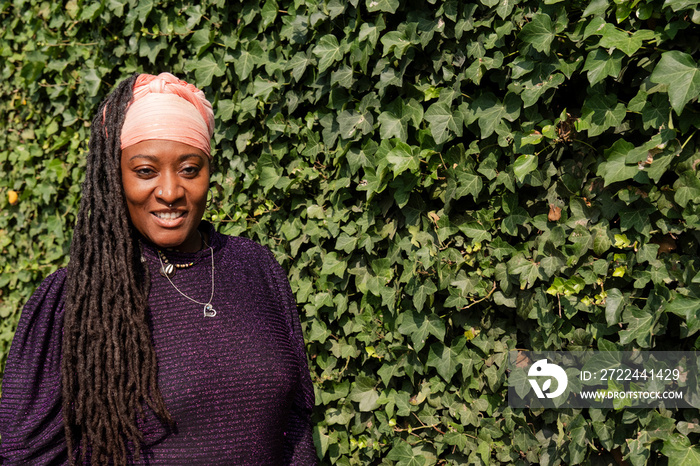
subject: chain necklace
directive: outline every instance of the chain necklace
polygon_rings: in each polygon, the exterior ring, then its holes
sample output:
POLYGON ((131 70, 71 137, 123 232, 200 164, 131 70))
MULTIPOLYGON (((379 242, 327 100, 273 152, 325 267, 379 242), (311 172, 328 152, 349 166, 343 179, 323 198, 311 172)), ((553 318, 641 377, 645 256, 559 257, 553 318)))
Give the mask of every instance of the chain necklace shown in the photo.
MULTIPOLYGON (((209 247, 211 253, 212 273, 211 271, 212 285, 212 289, 210 297, 208 302, 204 303, 196 300, 188 296, 181 291, 179 289, 172 281, 168 274, 162 274, 168 281, 176 290, 180 294, 184 297, 193 302, 204 306, 203 311, 203 317, 214 317, 218 314, 216 310, 211 303, 213 299, 215 286, 214 281, 214 260, 213 249, 210 245, 209 247)), ((161 263, 161 270, 165 269, 165 264, 164 264, 160 254, 159 255, 159 259, 161 263)))
MULTIPOLYGON (((156 250, 161 261, 161 267, 158 272, 165 278, 171 278, 176 274, 177 269, 181 269, 188 268, 194 265, 194 261, 182 264, 179 263, 171 264, 168 260, 164 253, 160 249, 156 250)), ((202 244, 206 244, 204 241, 201 231, 198 230, 202 244)))
POLYGON ((194 261, 182 264, 178 263, 171 264, 166 257, 162 251, 158 250, 158 254, 162 264, 163 264, 160 269, 159 272, 163 277, 170 278, 174 276, 177 269, 183 269, 188 268, 194 265, 194 261))

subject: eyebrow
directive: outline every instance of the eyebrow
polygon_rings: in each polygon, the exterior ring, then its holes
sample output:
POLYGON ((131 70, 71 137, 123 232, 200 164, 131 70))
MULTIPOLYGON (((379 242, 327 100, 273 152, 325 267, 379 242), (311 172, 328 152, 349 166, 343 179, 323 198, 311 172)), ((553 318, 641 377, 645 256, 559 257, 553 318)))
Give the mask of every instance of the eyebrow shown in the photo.
MULTIPOLYGON (((132 161, 136 159, 145 159, 155 163, 159 158, 153 155, 142 154, 138 154, 131 157, 128 161, 132 161)), ((196 158, 202 160, 204 159, 201 155, 194 153, 187 154, 183 154, 177 157, 177 162, 181 163, 182 162, 192 158, 196 158)))

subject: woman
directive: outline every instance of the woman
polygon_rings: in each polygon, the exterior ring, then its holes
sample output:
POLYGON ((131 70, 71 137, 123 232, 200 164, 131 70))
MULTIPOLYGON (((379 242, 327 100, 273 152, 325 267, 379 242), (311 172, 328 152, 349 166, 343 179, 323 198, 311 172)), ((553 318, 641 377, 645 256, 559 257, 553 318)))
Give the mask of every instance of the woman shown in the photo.
POLYGON ((0 464, 208 464, 245 465, 316 464, 316 456, 311 437, 310 416, 314 399, 295 303, 285 273, 267 250, 249 240, 221 235, 201 219, 206 207, 211 166, 210 143, 214 125, 213 109, 200 90, 164 72, 158 76, 141 74, 122 82, 102 104, 92 124, 86 177, 68 265, 47 278, 24 307, 6 366, 0 408, 0 464))

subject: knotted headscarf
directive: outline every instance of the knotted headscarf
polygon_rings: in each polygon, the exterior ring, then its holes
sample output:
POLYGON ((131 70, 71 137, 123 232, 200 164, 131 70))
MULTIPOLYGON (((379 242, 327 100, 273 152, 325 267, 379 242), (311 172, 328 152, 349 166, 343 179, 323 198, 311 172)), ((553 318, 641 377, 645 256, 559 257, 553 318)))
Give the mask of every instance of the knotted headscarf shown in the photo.
POLYGON ((157 76, 146 74, 139 75, 134 85, 133 98, 128 107, 121 133, 121 145, 122 149, 146 140, 157 139, 170 140, 187 144, 203 151, 211 158, 211 147, 210 142, 214 129, 214 116, 212 106, 201 90, 169 73, 162 73, 157 76))

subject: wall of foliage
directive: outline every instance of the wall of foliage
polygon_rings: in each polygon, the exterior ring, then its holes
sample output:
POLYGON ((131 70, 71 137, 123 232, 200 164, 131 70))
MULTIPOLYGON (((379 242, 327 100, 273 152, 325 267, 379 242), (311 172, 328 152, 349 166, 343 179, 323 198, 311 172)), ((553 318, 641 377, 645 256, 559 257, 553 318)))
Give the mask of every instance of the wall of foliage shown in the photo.
POLYGON ((324 464, 393 464, 414 466, 440 464, 700 464, 699 410, 513 410, 506 405, 506 355, 512 349, 559 350, 697 350, 700 325, 700 179, 697 171, 700 11, 693 0, 576 1, 458 0, 265 0, 261 2, 121 0, 82 1, 0 0, 0 255, 0 364, 5 360, 21 306, 42 278, 65 263, 79 196, 90 121, 96 106, 116 82, 132 73, 170 71, 202 86, 216 107, 217 208, 206 215, 224 233, 248 236, 270 247, 288 271, 303 321, 317 397, 315 440, 324 464))

